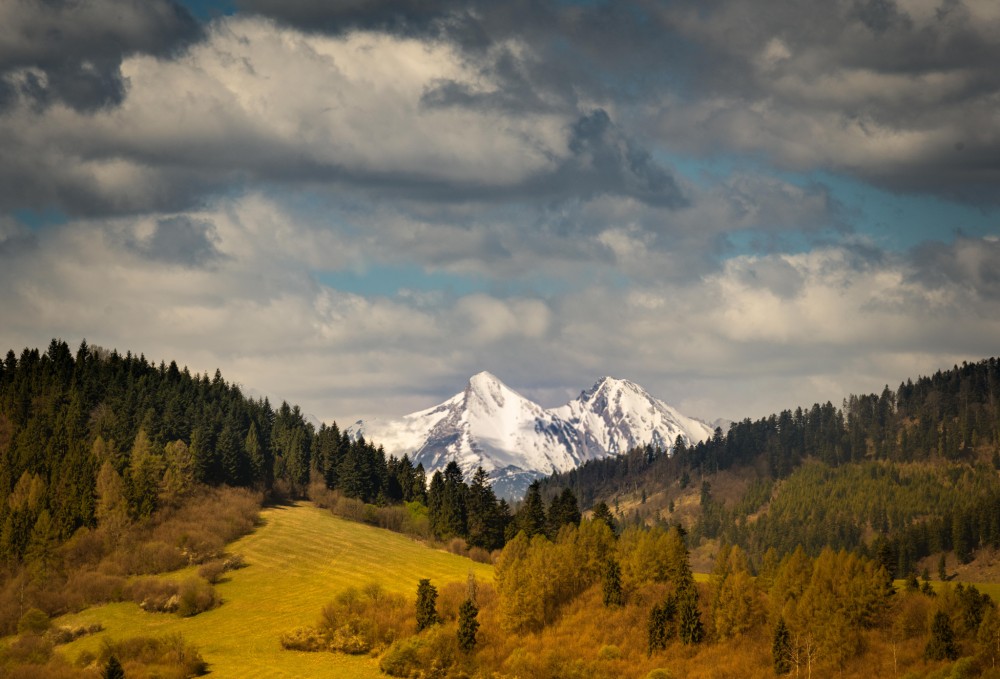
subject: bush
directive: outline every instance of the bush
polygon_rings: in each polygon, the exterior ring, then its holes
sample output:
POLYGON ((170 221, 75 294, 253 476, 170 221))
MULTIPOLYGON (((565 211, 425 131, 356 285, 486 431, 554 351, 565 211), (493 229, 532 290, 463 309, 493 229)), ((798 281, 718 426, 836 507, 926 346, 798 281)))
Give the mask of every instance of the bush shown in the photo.
POLYGON ((299 627, 287 632, 282 633, 279 638, 280 643, 282 647, 288 650, 294 650, 312 652, 330 650, 330 646, 329 641, 323 633, 316 628, 308 627, 299 627))
POLYGON ((478 563, 487 564, 492 564, 492 557, 490 552, 480 547, 472 547, 468 553, 468 558, 478 563))
POLYGON ((417 636, 394 642, 380 659, 380 669, 391 676, 399 677, 443 675, 444 671, 454 665, 459 654, 454 629, 439 625, 429 628, 417 636))
POLYGON ((181 584, 178 594, 178 604, 176 610, 177 614, 182 617, 190 617, 215 607, 219 602, 215 589, 211 584, 199 578, 192 577, 187 579, 181 584))
POLYGON ((413 628, 413 605, 399 594, 388 593, 380 585, 373 583, 367 585, 361 590, 350 588, 339 593, 335 599, 323 608, 318 626, 319 633, 327 640, 329 649, 352 654, 358 654, 381 650, 413 628))
POLYGON ((148 577, 138 579, 126 585, 125 590, 126 599, 136 602, 144 610, 152 612, 176 612, 179 602, 178 596, 179 588, 178 584, 174 581, 148 577))
POLYGON ((599 651, 598 655, 601 660, 619 660, 622 656, 621 649, 615 645, 604 645, 599 651))
POLYGON ((183 637, 175 634, 163 637, 134 637, 115 642, 105 642, 97 659, 99 664, 105 665, 111 655, 115 655, 126 669, 126 676, 134 676, 145 673, 135 672, 135 665, 156 666, 157 672, 150 675, 163 677, 174 676, 179 678, 203 675, 207 669, 207 664, 195 648, 184 641, 183 637), (160 672, 160 666, 165 666, 175 671, 168 673, 160 672))
POLYGON ((217 584, 226 571, 225 564, 222 560, 213 560, 202 565, 198 570, 198 575, 211 584, 217 584))
POLYGON ((43 635, 50 627, 51 623, 48 615, 42 611, 36 608, 31 608, 21 616, 17 626, 18 633, 24 635, 43 635))

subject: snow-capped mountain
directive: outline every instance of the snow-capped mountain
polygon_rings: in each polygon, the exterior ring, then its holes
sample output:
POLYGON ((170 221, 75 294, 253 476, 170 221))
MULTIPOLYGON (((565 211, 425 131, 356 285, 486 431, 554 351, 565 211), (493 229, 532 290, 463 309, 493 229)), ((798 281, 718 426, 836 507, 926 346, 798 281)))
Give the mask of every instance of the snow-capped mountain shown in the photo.
POLYGON ((648 443, 669 449, 679 434, 692 443, 712 435, 712 428, 703 422, 683 415, 670 406, 650 396, 643 388, 629 381, 605 377, 564 406, 547 410, 513 391, 490 373, 482 372, 471 378, 465 390, 435 407, 392 420, 359 421, 346 430, 353 437, 362 436, 383 446, 388 454, 409 455, 414 464, 422 463, 429 474, 446 466, 449 461, 456 460, 468 480, 480 465, 489 473, 496 493, 506 497, 520 497, 533 479, 573 468, 588 460, 626 452, 630 448, 648 443))

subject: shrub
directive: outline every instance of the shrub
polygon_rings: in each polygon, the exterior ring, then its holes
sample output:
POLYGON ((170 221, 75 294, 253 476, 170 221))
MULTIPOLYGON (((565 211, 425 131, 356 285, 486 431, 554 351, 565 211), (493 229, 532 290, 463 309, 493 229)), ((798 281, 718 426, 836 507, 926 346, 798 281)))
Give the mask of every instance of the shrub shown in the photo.
POLYGON ((217 584, 226 571, 225 564, 222 560, 213 560, 202 565, 198 570, 198 575, 211 584, 217 584))
POLYGON ((311 627, 299 627, 287 632, 282 633, 279 638, 280 644, 284 649, 312 652, 330 650, 330 646, 329 641, 326 637, 319 629, 311 627))
POLYGON ((42 611, 36 608, 32 608, 23 614, 18 622, 17 629, 18 633, 24 635, 43 635, 50 627, 51 623, 48 615, 42 611))
POLYGON ((168 676, 185 677, 196 676, 206 673, 207 665, 196 648, 186 643, 179 634, 162 637, 134 637, 115 642, 105 641, 97 660, 99 664, 104 665, 112 655, 116 656, 126 669, 126 677, 142 674, 133 670, 135 665, 156 666, 157 671, 150 676, 168 676), (160 666, 165 666, 174 670, 168 674, 160 671, 160 666))
POLYGON ((492 564, 492 558, 490 552, 480 547, 472 547, 468 553, 468 558, 478 563, 488 564, 492 564))
POLYGON ((174 581, 149 577, 138 579, 127 584, 125 588, 125 595, 127 599, 136 602, 144 610, 152 612, 172 612, 177 610, 179 585, 174 581))
POLYGON ((398 641, 393 643, 381 658, 380 669, 391 676, 399 677, 422 676, 443 676, 445 671, 455 664, 458 654, 457 641, 453 630, 442 626, 433 626, 419 635, 398 641))
POLYGON ((599 651, 598 655, 601 660, 619 660, 622 656, 621 649, 615 645, 604 645, 599 651))
POLYGON ((177 614, 182 617, 190 617, 215 607, 219 602, 215 589, 211 584, 199 578, 192 577, 185 580, 179 588, 178 597, 177 614))

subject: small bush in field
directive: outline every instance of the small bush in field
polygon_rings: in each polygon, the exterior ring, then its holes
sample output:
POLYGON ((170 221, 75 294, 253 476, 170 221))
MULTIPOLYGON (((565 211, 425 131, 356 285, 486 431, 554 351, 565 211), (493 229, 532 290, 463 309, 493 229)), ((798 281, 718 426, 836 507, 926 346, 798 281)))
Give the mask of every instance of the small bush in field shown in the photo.
POLYGON ((206 563, 199 567, 198 571, 198 575, 211 584, 217 584, 226 570, 224 562, 220 560, 214 560, 206 563))
POLYGON ((279 638, 280 644, 284 649, 312 652, 329 650, 330 645, 329 641, 326 637, 319 629, 310 627, 299 627, 287 632, 282 633, 279 638))
POLYGON ((599 651, 599 658, 603 660, 616 660, 622 657, 621 649, 615 645, 604 645, 599 651))
POLYGON ((199 578, 192 577, 187 579, 181 584, 178 594, 178 605, 176 611, 180 617, 190 617, 215 607, 219 602, 215 589, 211 584, 199 578))
POLYGON ((387 592, 378 583, 370 583, 361 589, 349 588, 339 593, 334 600, 324 607, 316 628, 298 628, 282 635, 282 646, 299 650, 328 650, 354 654, 363 654, 383 649, 413 628, 413 617, 412 604, 401 595, 387 592))
POLYGON ((17 626, 17 630, 19 634, 43 635, 50 627, 51 623, 48 615, 42 611, 36 608, 31 608, 21 616, 17 626))
POLYGON ((468 558, 478 563, 487 564, 492 564, 492 558, 490 552, 480 547, 472 547, 468 553, 468 558))
POLYGON ((242 554, 235 554, 227 557, 223 562, 223 564, 225 571, 232 571, 244 568, 248 565, 242 554))
POLYGON ((380 661, 380 669, 391 676, 399 677, 422 676, 435 676, 455 664, 458 653, 458 648, 454 630, 439 625, 430 628, 416 636, 394 642, 383 655, 380 661))
POLYGON ((105 642, 97 659, 98 663, 103 666, 113 654, 126 669, 126 676, 147 676, 142 671, 136 671, 136 666, 155 666, 157 671, 148 676, 177 677, 187 677, 203 675, 206 671, 207 665, 199 652, 178 634, 161 637, 133 637, 114 642, 105 642), (170 667, 171 672, 162 672, 162 666, 170 667))
POLYGON ((652 670, 646 675, 646 679, 674 679, 674 675, 669 672, 667 669, 657 668, 652 670))
POLYGON ((126 598, 137 603, 144 610, 154 612, 174 612, 177 608, 179 587, 177 583, 173 581, 150 577, 136 580, 128 584, 125 589, 126 598))

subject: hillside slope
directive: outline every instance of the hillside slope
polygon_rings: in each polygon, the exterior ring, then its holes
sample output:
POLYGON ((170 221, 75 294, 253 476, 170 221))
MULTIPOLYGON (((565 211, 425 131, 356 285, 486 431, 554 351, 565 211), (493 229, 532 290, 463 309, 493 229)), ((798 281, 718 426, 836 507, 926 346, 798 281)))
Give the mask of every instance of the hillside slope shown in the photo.
MULTIPOLYGON (((200 650, 210 667, 211 677, 261 679, 320 677, 381 677, 376 661, 367 658, 325 653, 307 653, 283 650, 278 641, 280 633, 315 622, 322 607, 344 588, 377 582, 387 589, 414 598, 419 578, 429 578, 436 584, 465 580, 471 570, 481 580, 492 581, 492 568, 427 546, 399 534, 343 520, 310 504, 266 508, 262 514, 264 524, 253 533, 231 545, 229 551, 243 555, 250 566, 234 572, 217 586, 224 605, 192 618, 144 612, 135 604, 123 603, 96 607, 59 620, 58 624, 71 625, 101 623, 106 631, 59 648, 71 662, 83 651, 96 652, 105 638, 119 639, 127 636, 181 634, 200 650)), ((163 576, 182 580, 184 571, 163 576)))

